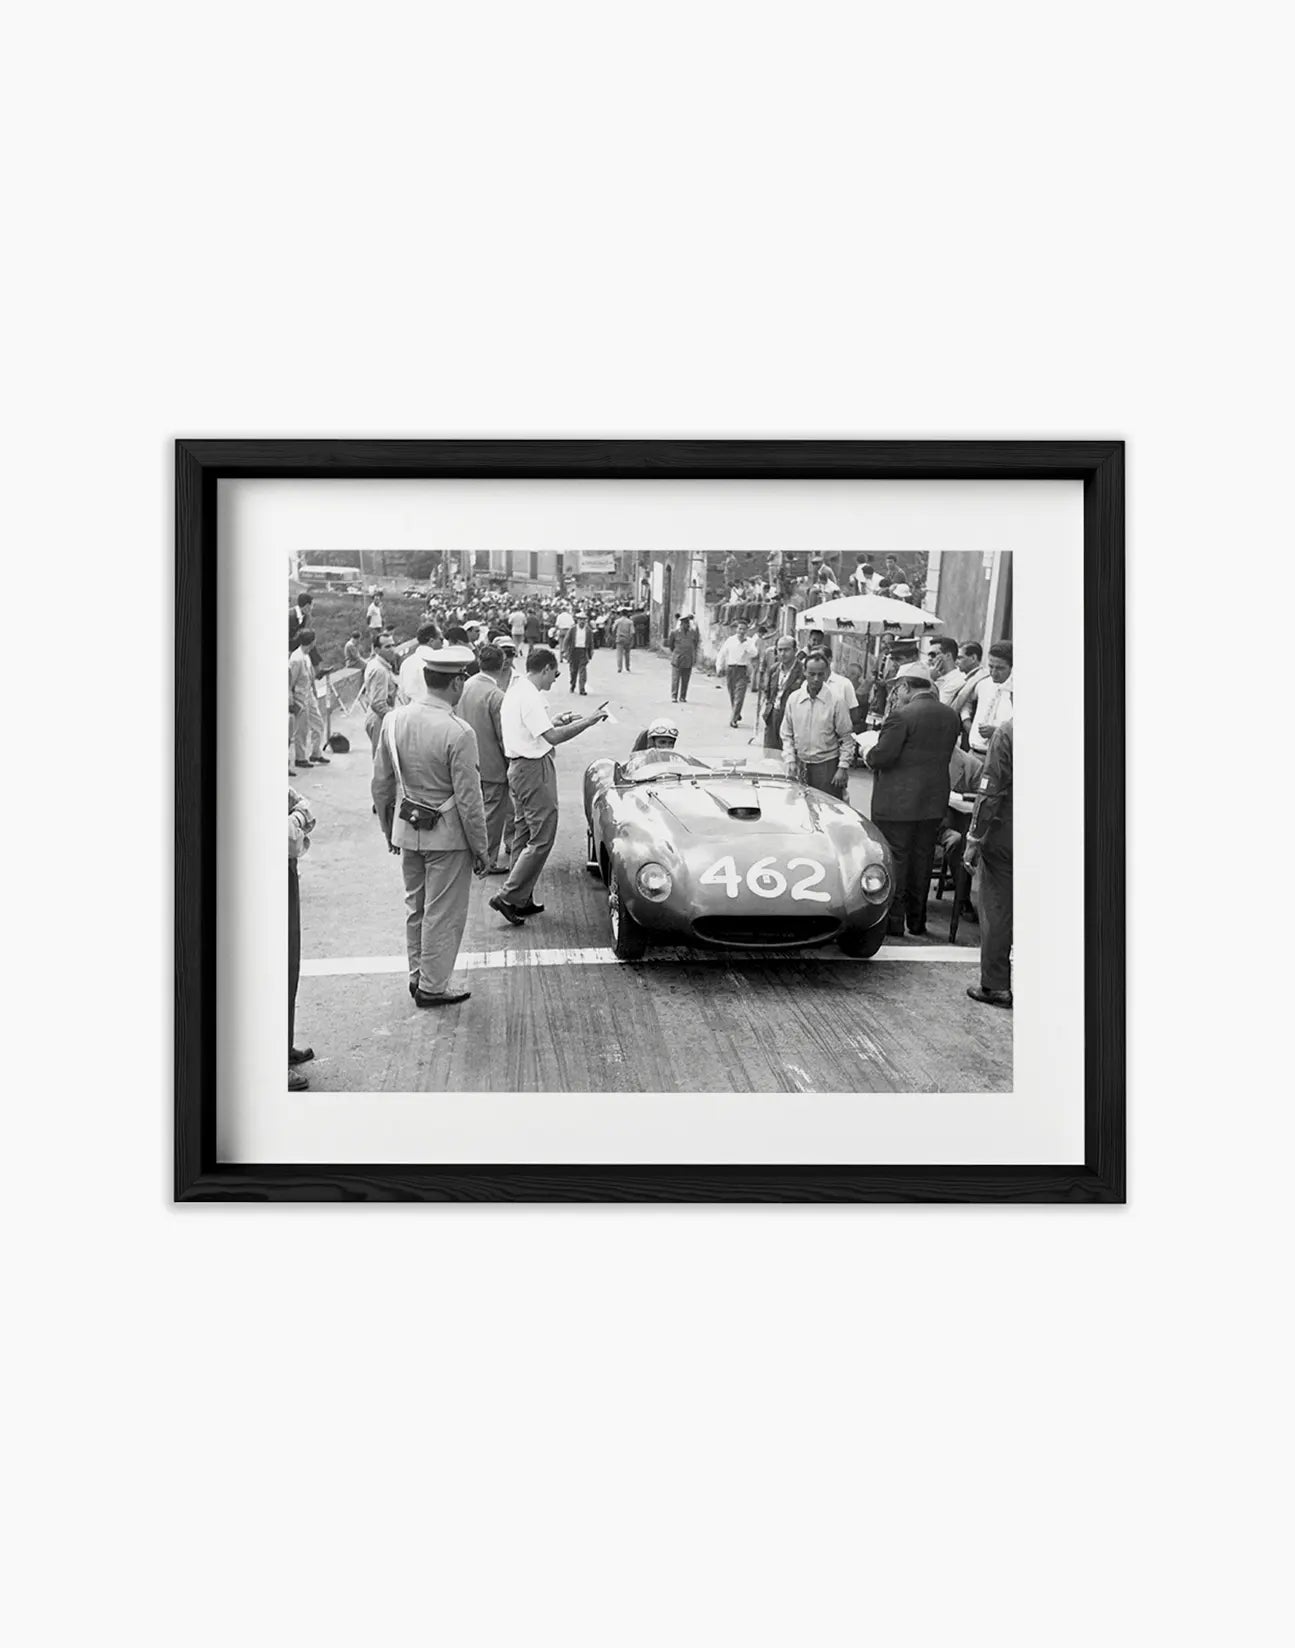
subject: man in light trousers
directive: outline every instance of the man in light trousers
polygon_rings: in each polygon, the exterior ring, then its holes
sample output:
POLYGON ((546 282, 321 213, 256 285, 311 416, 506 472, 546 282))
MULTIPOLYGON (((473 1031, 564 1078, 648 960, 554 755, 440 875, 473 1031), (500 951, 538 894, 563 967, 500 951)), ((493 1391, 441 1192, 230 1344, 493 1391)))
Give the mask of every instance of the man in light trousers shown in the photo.
POLYGON ((297 631, 297 644, 289 658, 289 684, 290 700, 299 706, 294 715, 294 758, 298 767, 329 763, 329 758, 323 754, 324 724, 318 701, 315 668, 310 656, 315 640, 315 632, 307 627, 297 631))
POLYGON ((579 735, 606 718, 602 708, 589 717, 578 717, 571 711, 553 720, 543 696, 550 691, 559 669, 554 651, 537 645, 527 656, 525 680, 516 682, 503 698, 501 724, 514 812, 513 861, 506 882, 489 904, 512 925, 521 926, 528 915, 540 915, 545 907, 534 902, 534 889, 555 842, 558 819, 558 793, 553 747, 579 735))
POLYGON ((418 1008, 448 1007, 467 1000, 471 992, 451 989, 451 978, 466 923, 472 875, 483 876, 488 866, 486 826, 475 733, 453 713, 474 658, 470 648, 445 647, 437 651, 421 649, 428 700, 400 705, 386 716, 375 756, 371 794, 391 853, 399 853, 406 896, 406 931, 410 994, 418 1008), (417 823, 401 817, 402 808, 418 810, 417 823))

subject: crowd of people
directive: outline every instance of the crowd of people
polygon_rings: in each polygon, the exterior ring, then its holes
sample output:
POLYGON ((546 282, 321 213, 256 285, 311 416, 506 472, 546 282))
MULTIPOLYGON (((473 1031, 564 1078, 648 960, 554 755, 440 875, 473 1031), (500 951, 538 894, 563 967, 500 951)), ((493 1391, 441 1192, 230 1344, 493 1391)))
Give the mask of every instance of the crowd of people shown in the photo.
POLYGON ((844 799, 852 766, 860 762, 874 774, 870 816, 887 840, 895 866, 896 893, 887 917, 891 935, 924 935, 936 852, 939 848, 958 911, 980 921, 982 977, 967 993, 990 1006, 1011 1007, 1010 954, 1012 939, 1012 724, 1014 712, 1013 647, 1006 639, 990 646, 986 660, 981 644, 940 637, 923 642, 897 637, 884 644, 878 660, 855 680, 834 668, 831 648, 821 631, 809 631, 803 647, 790 635, 774 637, 766 626, 738 623, 717 652, 717 666, 726 679, 733 713, 730 725, 739 728, 747 690, 754 689, 765 750, 780 753, 788 776, 844 799), (977 869, 977 903, 970 901, 970 875, 977 869))
MULTIPOLYGON (((373 760, 372 803, 388 849, 403 862, 409 994, 417 1008, 453 1007, 471 994, 451 987, 474 876, 505 878, 488 905, 513 927, 545 912, 535 892, 558 833, 558 792, 553 750, 605 720, 605 706, 553 713, 549 694, 564 675, 570 696, 587 696, 588 660, 600 645, 615 649, 618 673, 629 669, 641 632, 633 610, 555 601, 503 601, 483 617, 463 603, 424 617, 402 662, 392 631, 377 627, 361 660, 360 699, 373 760)), ((749 693, 765 751, 780 753, 787 776, 844 799, 852 766, 861 761, 874 775, 871 817, 892 850, 897 888, 888 916, 890 933, 923 935, 936 847, 942 847, 957 899, 967 904, 967 874, 978 867, 983 976, 972 999, 1009 1008, 1012 919, 1011 783, 1013 694, 1011 642, 963 645, 943 637, 924 643, 894 637, 858 682, 835 668, 827 636, 810 630, 803 645, 763 624, 737 623, 719 648, 715 664, 729 692, 730 728, 740 729, 749 693)), ((289 705, 293 760, 298 768, 328 763, 316 690, 318 656, 307 597, 290 615, 289 705)), ((302 1088, 311 1051, 292 1044, 299 951, 297 866, 315 822, 304 799, 289 787, 290 962, 289 1087, 302 1088)), ((677 612, 667 638, 672 702, 685 705, 701 642, 692 616, 677 612)), ((673 745, 679 728, 663 720, 654 730, 673 745)))
MULTIPOLYGON (((726 600, 735 605, 773 603, 792 598, 802 609, 847 595, 881 595, 920 606, 924 592, 924 579, 919 573, 911 574, 895 555, 887 555, 879 568, 871 559, 859 556, 843 587, 830 563, 825 560, 804 577, 792 580, 772 560, 766 574, 725 578, 726 600)), ((726 573, 736 567, 731 558, 726 564, 726 573)))
MULTIPOLYGON (((452 1008, 471 994, 452 988, 452 976, 467 918, 472 877, 505 877, 489 906, 515 927, 544 912, 535 890, 557 836, 558 794, 553 749, 606 719, 603 705, 589 714, 551 712, 547 697, 560 675, 566 675, 571 696, 586 696, 590 655, 601 645, 615 648, 618 671, 629 669, 641 629, 631 609, 553 602, 493 603, 490 616, 473 618, 471 607, 455 606, 423 618, 404 659, 375 597, 369 612, 379 620, 362 655, 354 633, 352 661, 363 671, 359 696, 373 760, 372 800, 389 852, 400 857, 405 893, 409 993, 417 1009, 452 1008)), ((317 693, 318 651, 306 596, 290 614, 289 708, 294 778, 298 768, 327 763, 317 693)), ((309 1086, 301 1067, 315 1055, 294 1043, 300 940, 297 866, 315 823, 306 802, 289 786, 289 1089, 309 1086)))

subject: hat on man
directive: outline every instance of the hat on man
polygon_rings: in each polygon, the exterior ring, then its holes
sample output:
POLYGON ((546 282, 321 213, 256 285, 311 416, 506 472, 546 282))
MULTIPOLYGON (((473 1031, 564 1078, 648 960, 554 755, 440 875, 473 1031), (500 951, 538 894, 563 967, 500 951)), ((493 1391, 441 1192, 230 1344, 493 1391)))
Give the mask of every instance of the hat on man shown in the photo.
POLYGON ((502 651, 515 654, 518 650, 517 643, 508 636, 500 636, 494 639, 493 644, 500 648, 502 651))
POLYGON ((423 667, 436 673, 452 677, 460 674, 476 662, 475 654, 470 647, 459 645, 448 645, 436 650, 425 646, 417 648, 416 655, 423 667))
POLYGON ((901 665, 887 684, 893 686, 905 681, 917 685, 931 687, 934 683, 929 667, 919 662, 909 662, 901 665))

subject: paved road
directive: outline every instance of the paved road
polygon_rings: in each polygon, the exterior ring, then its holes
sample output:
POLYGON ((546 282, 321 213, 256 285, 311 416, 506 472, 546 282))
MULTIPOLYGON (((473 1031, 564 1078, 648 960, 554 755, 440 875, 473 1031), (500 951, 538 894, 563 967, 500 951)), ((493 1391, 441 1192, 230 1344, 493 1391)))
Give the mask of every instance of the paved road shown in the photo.
MULTIPOLYGON (((745 745, 754 730, 750 703, 742 731, 730 731, 727 694, 712 677, 695 673, 687 705, 670 705, 668 665, 655 654, 635 651, 632 674, 617 677, 613 653, 600 649, 590 669, 590 697, 573 699, 562 680, 552 690, 553 711, 607 702, 615 719, 558 749, 561 816, 558 841, 536 893, 547 911, 516 930, 487 907, 499 879, 475 882, 458 975, 472 999, 455 1009, 419 1011, 408 996, 400 861, 389 854, 369 806, 370 756, 358 713, 333 724, 351 738, 352 752, 297 778, 320 820, 302 870, 303 973, 298 998, 298 1041, 309 1041, 318 1055, 307 1071, 313 1089, 341 1091, 994 1091, 1012 1087, 1012 1015, 974 1005, 963 994, 976 973, 978 929, 964 922, 956 948, 945 944, 947 906, 932 905, 932 940, 894 940, 871 962, 848 961, 834 946, 789 956, 744 958, 700 951, 650 951, 642 964, 617 964, 608 948, 605 891, 584 869, 583 771, 591 759, 626 752, 640 729, 657 713, 678 714, 682 747, 745 745)), ((868 781, 856 774, 850 799, 866 808, 868 781)))

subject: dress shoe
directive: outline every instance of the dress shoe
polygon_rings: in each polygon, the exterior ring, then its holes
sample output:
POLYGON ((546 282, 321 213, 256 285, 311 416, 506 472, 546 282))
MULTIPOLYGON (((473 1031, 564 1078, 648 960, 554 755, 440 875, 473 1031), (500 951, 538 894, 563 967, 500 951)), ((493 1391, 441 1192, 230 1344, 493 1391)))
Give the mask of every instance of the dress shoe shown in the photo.
POLYGON ((296 768, 289 767, 288 772, 288 777, 298 776, 296 768))
POLYGON ((289 1067, 287 1081, 288 1091, 294 1092, 308 1089, 309 1085, 308 1079, 297 1069, 289 1067))
POLYGON ((309 1047, 303 1048, 291 1047, 289 1055, 289 1064, 295 1066, 308 1062, 314 1058, 314 1049, 309 1047))
POLYGON ((1009 1009, 1013 1008, 1013 996, 1011 990, 987 990, 980 986, 969 986, 966 991, 967 996, 976 1001, 997 1007, 1009 1009))
POLYGON ((927 927, 925 923, 915 926, 909 926, 908 931, 911 936, 927 936, 927 927))
POLYGON ((521 927, 524 923, 524 917, 518 908, 497 895, 488 901, 490 907, 500 913, 510 924, 521 927))
POLYGON ((329 758, 321 754, 312 758, 314 764, 330 764, 330 758, 329 758))
POLYGON ((524 906, 515 906, 518 912, 522 916, 532 916, 544 913, 545 905, 532 901, 524 906))
POLYGON ((457 1004, 469 999, 471 992, 466 991, 435 994, 427 994, 419 991, 414 994, 414 1000, 417 1007, 422 1008, 442 1007, 457 1004))
POLYGON ((487 874, 493 876, 508 875, 510 868, 508 865, 497 865, 488 867, 487 874))

